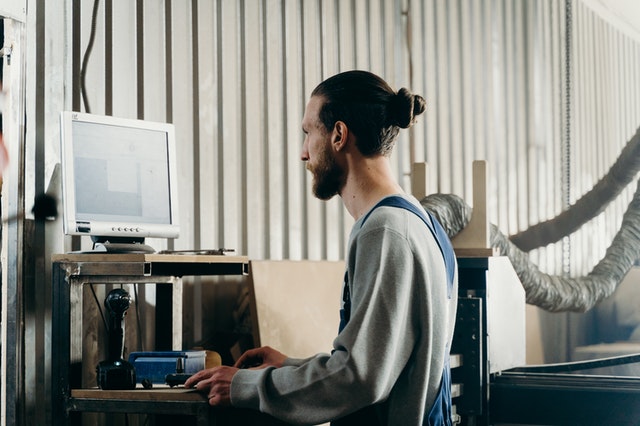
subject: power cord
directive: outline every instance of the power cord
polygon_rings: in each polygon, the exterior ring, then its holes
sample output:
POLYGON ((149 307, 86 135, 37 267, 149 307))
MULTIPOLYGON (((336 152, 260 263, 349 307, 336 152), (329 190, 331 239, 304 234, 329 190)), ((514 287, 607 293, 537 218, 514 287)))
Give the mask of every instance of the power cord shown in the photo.
POLYGON ((100 303, 97 297, 94 286, 91 282, 90 284, 90 288, 98 309, 107 333, 109 332, 109 327, 105 317, 100 303))
POLYGON ((136 321, 138 332, 138 343, 141 351, 145 352, 144 345, 144 339, 143 339, 141 323, 139 310, 138 293, 138 283, 134 283, 134 293, 135 301, 134 299, 136 316, 136 321))
POLYGON ((91 30, 88 44, 82 62, 80 73, 80 88, 83 102, 85 110, 88 114, 91 112, 86 92, 85 80, 87 63, 91 53, 95 39, 97 14, 99 2, 99 0, 94 0, 93 8, 92 13, 91 30))

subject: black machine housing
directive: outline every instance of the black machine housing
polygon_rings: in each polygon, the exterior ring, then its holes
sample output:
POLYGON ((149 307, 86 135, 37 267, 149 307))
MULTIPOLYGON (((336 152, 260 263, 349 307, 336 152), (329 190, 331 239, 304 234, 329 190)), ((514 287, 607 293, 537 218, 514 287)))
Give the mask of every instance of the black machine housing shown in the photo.
POLYGON ((104 390, 127 390, 136 388, 136 375, 134 366, 123 358, 124 346, 124 318, 131 302, 131 298, 128 292, 120 287, 116 289, 111 290, 105 299, 104 304, 109 316, 108 327, 108 358, 98 364, 96 369, 98 386, 104 390))

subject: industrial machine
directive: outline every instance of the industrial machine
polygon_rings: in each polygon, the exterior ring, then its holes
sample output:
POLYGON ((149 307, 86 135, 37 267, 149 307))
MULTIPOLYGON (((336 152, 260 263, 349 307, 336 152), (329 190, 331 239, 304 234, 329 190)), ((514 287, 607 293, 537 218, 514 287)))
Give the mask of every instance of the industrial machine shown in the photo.
POLYGON ((526 366, 525 335, 525 294, 508 258, 496 257, 458 257, 459 285, 459 301, 455 334, 452 349, 452 394, 456 419, 460 425, 600 425, 640 425, 640 354, 585 361, 535 366, 526 366))

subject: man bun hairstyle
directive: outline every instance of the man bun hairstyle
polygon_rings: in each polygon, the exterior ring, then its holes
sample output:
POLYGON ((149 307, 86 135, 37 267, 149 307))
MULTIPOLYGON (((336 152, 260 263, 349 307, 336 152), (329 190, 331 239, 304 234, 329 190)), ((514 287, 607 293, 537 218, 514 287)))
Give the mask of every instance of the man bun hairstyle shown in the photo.
POLYGON ((409 128, 415 121, 416 117, 424 112, 426 108, 426 102, 422 96, 414 95, 406 88, 401 88, 395 96, 392 102, 391 111, 395 113, 396 125, 401 128, 409 128))
POLYGON ((417 116, 425 112, 426 102, 422 96, 412 94, 407 88, 401 88, 397 93, 381 78, 376 75, 366 71, 355 70, 345 72, 332 76, 318 85, 311 94, 325 99, 319 114, 319 119, 327 131, 332 131, 337 121, 343 121, 357 138, 357 147, 364 156, 382 155, 390 155, 398 135, 400 128, 409 128, 415 121, 417 116))

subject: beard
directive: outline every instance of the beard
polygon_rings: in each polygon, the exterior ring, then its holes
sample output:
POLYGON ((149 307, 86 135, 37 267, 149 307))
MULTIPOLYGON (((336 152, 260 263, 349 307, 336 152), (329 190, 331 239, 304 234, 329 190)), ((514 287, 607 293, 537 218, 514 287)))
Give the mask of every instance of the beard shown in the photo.
POLYGON ((344 171, 336 161, 329 147, 322 151, 317 163, 312 167, 307 163, 307 168, 313 173, 313 182, 312 189, 315 196, 322 200, 328 200, 340 192, 344 184, 344 171))

